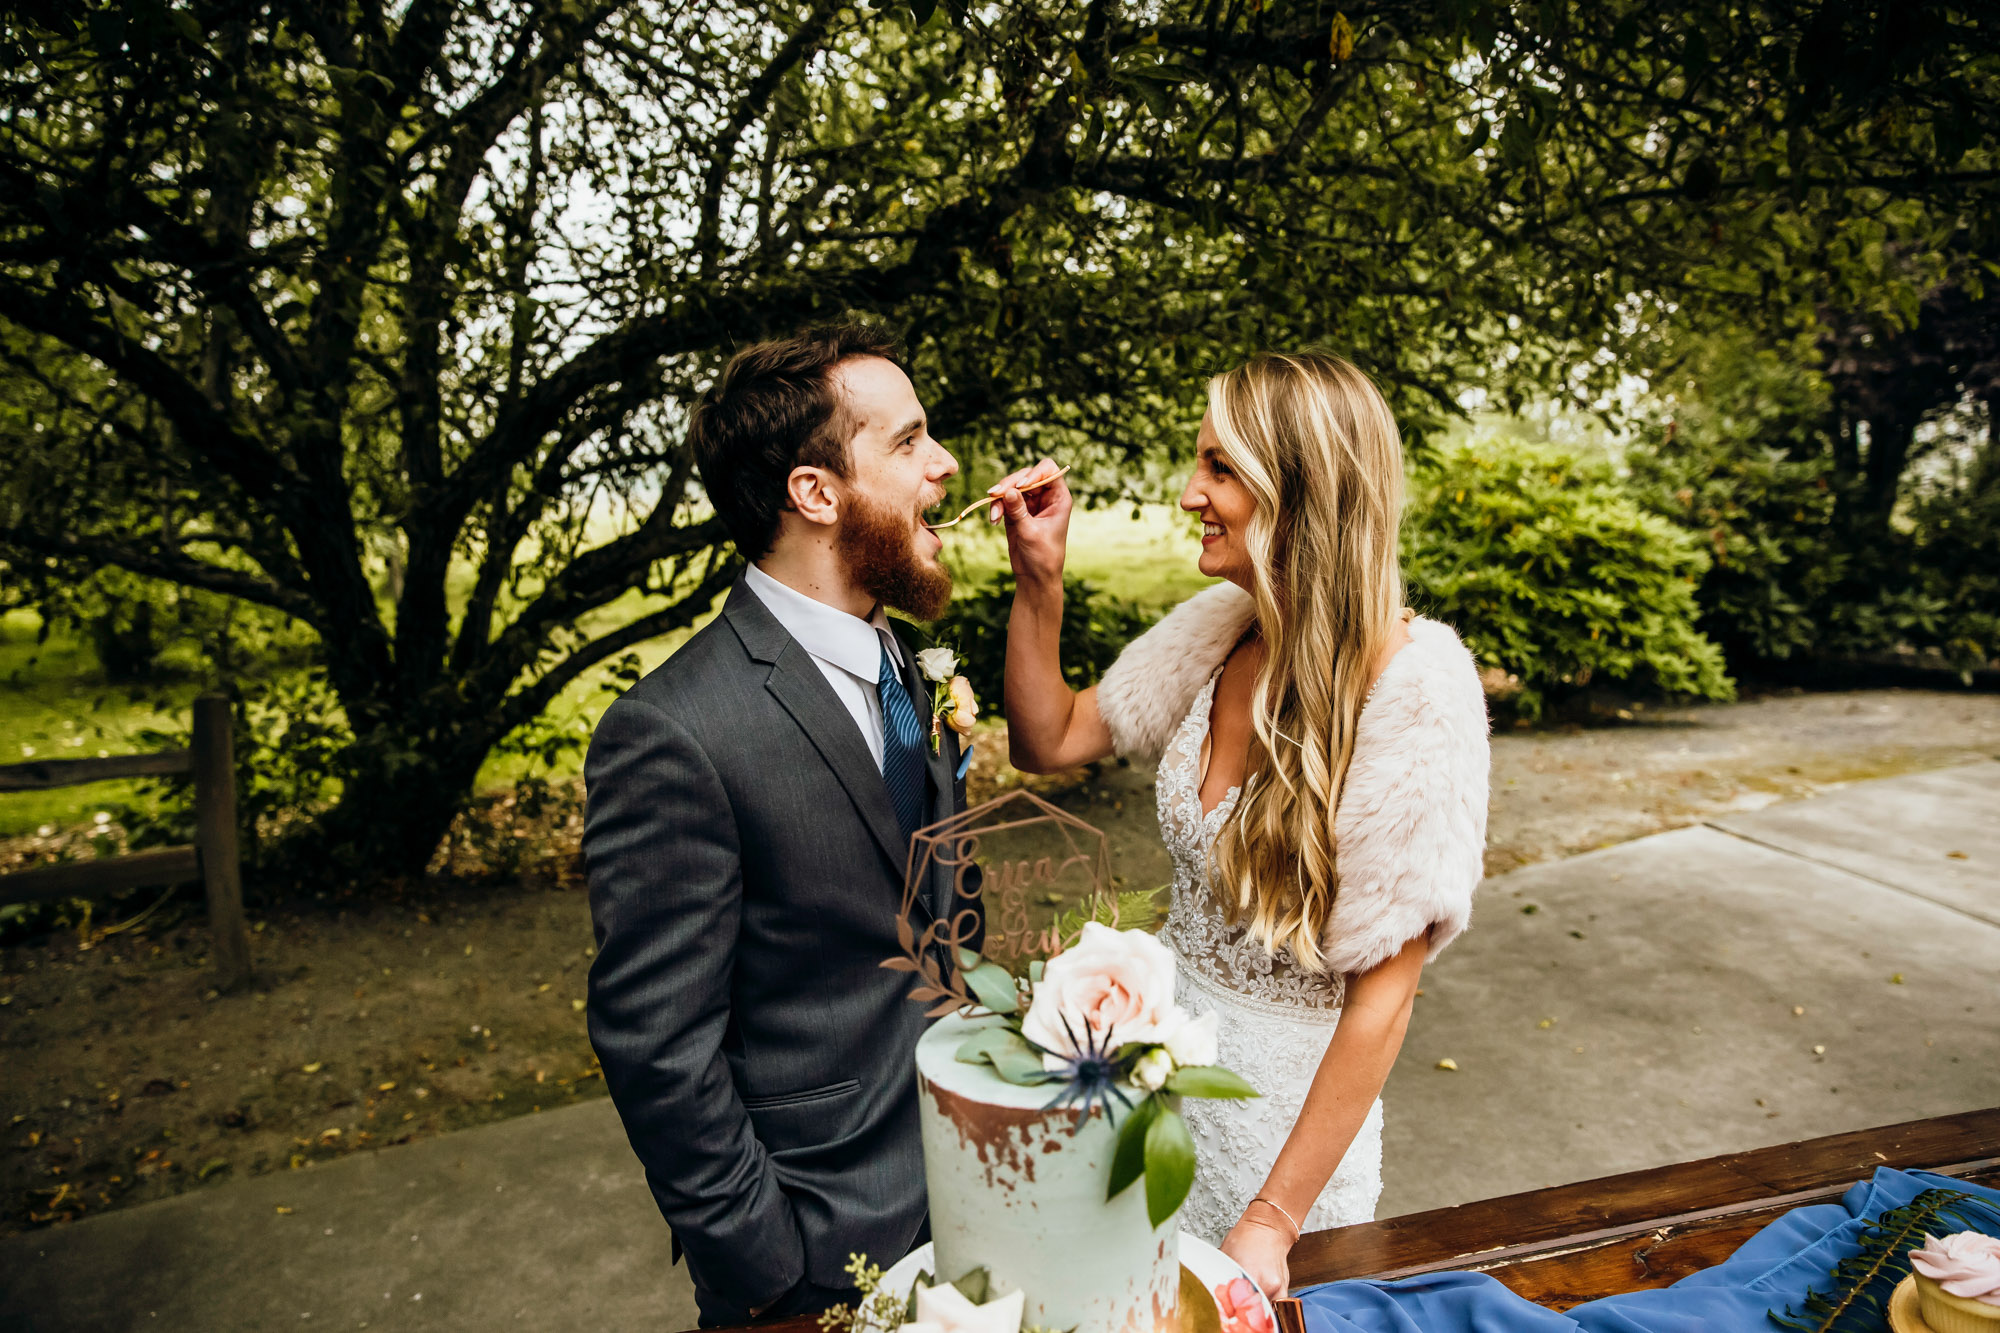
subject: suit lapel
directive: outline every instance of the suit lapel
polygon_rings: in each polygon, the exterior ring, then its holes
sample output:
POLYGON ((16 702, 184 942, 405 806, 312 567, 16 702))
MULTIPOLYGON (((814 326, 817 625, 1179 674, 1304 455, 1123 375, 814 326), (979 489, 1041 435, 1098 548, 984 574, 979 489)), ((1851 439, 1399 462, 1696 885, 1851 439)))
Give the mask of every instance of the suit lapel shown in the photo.
MULTIPOLYGON (((739 580, 723 610, 752 659, 772 666, 766 688, 795 720, 833 772, 893 868, 900 886, 906 873, 909 850, 880 771, 850 712, 843 706, 808 653, 786 632, 752 591, 739 580)), ((927 913, 931 904, 919 902, 927 913)))
MULTIPOLYGON (((956 732, 943 726, 938 751, 931 751, 929 739, 932 718, 931 683, 923 678, 916 664, 915 654, 907 640, 892 628, 903 651, 903 678, 925 728, 924 755, 929 780, 928 823, 934 823, 955 813, 955 788, 953 766, 956 760, 956 732)), ((940 921, 948 921, 957 908, 953 873, 949 867, 937 866, 932 871, 930 890, 932 912, 940 921)))

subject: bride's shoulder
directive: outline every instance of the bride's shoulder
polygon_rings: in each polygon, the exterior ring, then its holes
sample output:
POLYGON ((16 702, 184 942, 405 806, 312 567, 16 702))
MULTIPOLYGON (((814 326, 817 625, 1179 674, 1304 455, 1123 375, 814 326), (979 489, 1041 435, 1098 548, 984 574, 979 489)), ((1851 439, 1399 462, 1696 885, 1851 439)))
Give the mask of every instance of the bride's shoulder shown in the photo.
POLYGON ((1226 582, 1194 594, 1126 646, 1098 683, 1097 703, 1119 754, 1157 761, 1203 686, 1254 617, 1254 605, 1248 593, 1226 582))
POLYGON ((1408 940, 1428 931, 1431 959, 1467 926, 1473 892, 1481 877, 1489 790, 1489 723, 1475 661, 1451 626, 1418 617, 1410 623, 1411 641, 1392 658, 1363 712, 1337 815, 1339 889, 1324 945, 1329 967, 1344 973, 1364 972, 1397 952, 1408 940))
POLYGON ((1409 642, 1392 656, 1378 679, 1365 709, 1357 742, 1366 743, 1372 731, 1379 736, 1407 730, 1413 726, 1474 725, 1483 738, 1489 725, 1477 662, 1452 625, 1417 615, 1408 622, 1409 642))

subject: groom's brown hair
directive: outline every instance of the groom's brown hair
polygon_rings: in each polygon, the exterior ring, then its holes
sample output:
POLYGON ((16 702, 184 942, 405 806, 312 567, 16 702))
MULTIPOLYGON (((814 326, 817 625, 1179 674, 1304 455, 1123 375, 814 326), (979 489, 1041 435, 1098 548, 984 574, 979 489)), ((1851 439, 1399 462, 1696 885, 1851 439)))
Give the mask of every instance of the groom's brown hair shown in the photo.
POLYGON ((896 340, 880 328, 855 321, 811 327, 791 337, 754 344, 736 353, 698 405, 689 428, 688 443, 711 502, 745 560, 757 560, 775 544, 789 476, 796 467, 815 465, 845 478, 848 469, 847 442, 855 428, 830 377, 834 367, 853 357, 878 357, 902 367, 902 352, 896 340))

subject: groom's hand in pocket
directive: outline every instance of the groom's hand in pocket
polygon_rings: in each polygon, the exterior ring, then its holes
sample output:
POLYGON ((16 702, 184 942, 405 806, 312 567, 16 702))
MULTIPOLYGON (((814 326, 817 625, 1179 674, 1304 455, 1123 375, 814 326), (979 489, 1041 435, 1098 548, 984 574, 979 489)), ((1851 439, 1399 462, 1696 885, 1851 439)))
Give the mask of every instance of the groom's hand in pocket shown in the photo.
POLYGON ((995 502, 988 509, 989 522, 1005 521, 1010 560, 1017 580, 1053 580, 1059 584, 1065 559, 1067 530, 1073 503, 1064 478, 1032 490, 1020 490, 1061 470, 1047 457, 1031 467, 1008 475, 988 490, 995 502))

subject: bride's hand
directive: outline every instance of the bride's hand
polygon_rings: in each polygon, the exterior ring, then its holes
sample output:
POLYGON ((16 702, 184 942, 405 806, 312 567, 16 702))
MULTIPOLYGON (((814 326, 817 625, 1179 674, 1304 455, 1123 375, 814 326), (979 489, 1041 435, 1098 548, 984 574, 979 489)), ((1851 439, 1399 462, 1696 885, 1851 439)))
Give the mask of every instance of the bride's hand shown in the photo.
POLYGON ((1236 1262, 1269 1298, 1274 1300, 1287 1295, 1289 1280, 1288 1256, 1295 1239, 1284 1224, 1265 1220, 1253 1204, 1245 1212, 1225 1238, 1220 1248, 1224 1254, 1236 1262))
POLYGON ((988 522, 1005 520, 1010 560, 1017 581, 1052 581, 1059 587, 1065 559, 1067 529, 1073 503, 1064 478, 1026 492, 1018 490, 1060 470, 1053 460, 1045 458, 1032 467, 1009 475, 988 490, 995 500, 988 510, 988 522))

